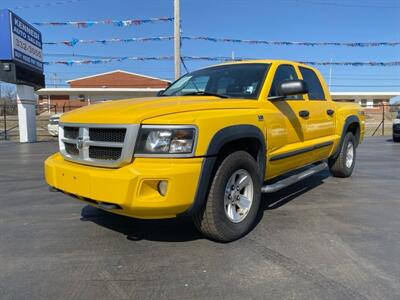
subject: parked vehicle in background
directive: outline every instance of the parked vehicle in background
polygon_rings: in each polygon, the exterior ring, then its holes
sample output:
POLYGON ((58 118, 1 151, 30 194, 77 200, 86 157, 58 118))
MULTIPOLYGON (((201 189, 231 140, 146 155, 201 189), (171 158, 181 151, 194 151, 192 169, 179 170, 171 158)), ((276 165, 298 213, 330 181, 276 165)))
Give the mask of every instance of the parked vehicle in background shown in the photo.
POLYGON ((393 121, 393 141, 396 142, 400 142, 400 112, 399 110, 396 117, 393 121))
POLYGON ((310 66, 290 61, 264 60, 228 63, 192 72, 181 77, 156 98, 131 99, 97 104, 64 114, 60 120, 60 151, 45 161, 45 175, 47 183, 52 187, 96 207, 115 213, 137 218, 152 219, 191 216, 200 232, 213 240, 228 242, 240 238, 253 228, 259 211, 262 193, 272 193, 327 168, 337 177, 350 177, 355 166, 356 150, 364 135, 364 112, 358 104, 332 101, 328 88, 320 73, 310 66))
POLYGON ((49 119, 49 122, 47 128, 48 126, 48 131, 50 135, 56 137, 58 136, 59 128, 59 121, 60 117, 62 114, 60 113, 52 115, 49 119))

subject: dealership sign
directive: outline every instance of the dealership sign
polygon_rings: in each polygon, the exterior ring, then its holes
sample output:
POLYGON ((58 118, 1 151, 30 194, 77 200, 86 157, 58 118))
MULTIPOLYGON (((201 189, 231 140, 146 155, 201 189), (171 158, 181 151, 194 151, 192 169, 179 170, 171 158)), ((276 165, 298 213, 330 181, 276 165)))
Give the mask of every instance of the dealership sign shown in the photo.
POLYGON ((9 10, 5 9, 0 11, 0 61, 10 61, 18 63, 22 66, 35 70, 37 72, 43 73, 42 35, 38 30, 19 17, 9 10))

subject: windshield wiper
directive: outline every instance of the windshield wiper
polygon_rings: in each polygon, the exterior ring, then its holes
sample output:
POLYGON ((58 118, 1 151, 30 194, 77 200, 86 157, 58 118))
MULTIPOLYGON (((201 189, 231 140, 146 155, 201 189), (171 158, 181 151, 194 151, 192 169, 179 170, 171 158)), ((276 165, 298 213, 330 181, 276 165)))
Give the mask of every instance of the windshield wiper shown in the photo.
POLYGON ((223 94, 219 94, 210 92, 202 91, 196 91, 198 92, 193 92, 182 94, 182 96, 198 95, 211 96, 215 96, 221 98, 229 98, 229 96, 223 94))

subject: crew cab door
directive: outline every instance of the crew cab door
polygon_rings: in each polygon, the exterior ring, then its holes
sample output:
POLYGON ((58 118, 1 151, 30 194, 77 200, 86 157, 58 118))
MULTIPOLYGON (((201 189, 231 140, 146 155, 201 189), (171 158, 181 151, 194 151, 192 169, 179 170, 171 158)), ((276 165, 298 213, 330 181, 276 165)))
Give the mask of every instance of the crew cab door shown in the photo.
POLYGON ((309 91, 306 97, 307 103, 306 108, 310 115, 304 125, 304 137, 308 145, 314 147, 313 153, 313 159, 314 161, 327 158, 333 146, 335 130, 335 103, 330 99, 327 88, 320 79, 321 77, 313 70, 307 67, 299 66, 299 70, 302 78, 306 83, 309 91))
MULTIPOLYGON (((267 100, 270 108, 282 117, 282 130, 284 130, 284 143, 281 138, 278 146, 273 136, 267 143, 269 147, 268 160, 268 164, 267 168, 269 176, 275 176, 283 173, 287 171, 307 164, 308 158, 304 155, 298 155, 299 150, 304 147, 304 143, 306 139, 304 133, 306 126, 307 116, 303 115, 305 108, 307 102, 302 95, 290 96, 285 99, 275 100, 267 100)), ((268 95, 268 98, 279 96, 278 90, 280 83, 286 80, 293 80, 299 78, 299 74, 294 65, 288 64, 281 64, 276 69, 268 95)), ((267 124, 267 131, 273 132, 275 128, 269 128, 270 124, 267 116, 265 121, 267 124)))

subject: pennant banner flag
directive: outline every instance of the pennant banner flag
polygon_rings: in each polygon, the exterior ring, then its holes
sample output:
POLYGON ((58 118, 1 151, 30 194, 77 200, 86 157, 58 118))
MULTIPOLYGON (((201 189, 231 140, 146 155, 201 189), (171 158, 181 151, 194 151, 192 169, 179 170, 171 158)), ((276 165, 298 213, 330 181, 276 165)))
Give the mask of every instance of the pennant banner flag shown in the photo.
MULTIPOLYGON (((114 62, 131 61, 153 61, 168 60, 172 60, 175 58, 172 56, 153 56, 151 57, 120 57, 101 59, 88 60, 52 61, 48 62, 44 62, 45 65, 51 65, 60 64, 68 66, 78 65, 97 64, 101 64, 114 62)), ((322 61, 318 62, 308 61, 300 61, 303 63, 310 65, 320 65, 325 66, 329 65, 338 66, 362 66, 385 67, 391 67, 400 66, 400 61, 376 62, 377 61, 363 62, 340 62, 322 61)), ((232 57, 219 57, 197 56, 183 56, 182 59, 185 60, 191 60, 214 61, 232 61, 232 57)), ((247 60, 251 58, 236 58, 235 61, 247 60)))
POLYGON ((241 39, 223 38, 218 38, 199 36, 195 37, 183 36, 182 39, 185 40, 198 40, 212 42, 238 43, 249 44, 262 44, 266 45, 289 46, 336 46, 359 47, 369 47, 392 46, 399 46, 400 42, 338 42, 319 42, 297 41, 278 41, 256 40, 241 39))
MULTIPOLYGON (((372 47, 399 46, 400 42, 313 42, 279 41, 253 40, 230 39, 205 37, 198 37, 182 36, 181 39, 184 40, 205 41, 212 42, 237 43, 248 44, 269 45, 280 46, 335 46, 358 47, 372 47)), ((92 44, 99 43, 103 44, 112 43, 146 42, 155 41, 160 41, 173 40, 174 36, 166 36, 162 37, 133 38, 123 38, 101 39, 97 40, 93 39, 87 40, 79 39, 75 39, 63 41, 58 41, 42 42, 46 45, 61 45, 63 44, 71 47, 80 44, 92 44)))
POLYGON ((88 21, 77 21, 55 22, 35 22, 32 24, 39 26, 74 26, 78 28, 86 28, 91 27, 95 25, 112 25, 120 27, 126 27, 134 25, 137 26, 144 24, 150 23, 161 22, 171 22, 175 19, 171 17, 156 17, 158 18, 142 19, 118 20, 110 20, 88 21))
POLYGON ((140 42, 161 41, 172 40, 175 38, 172 36, 168 36, 164 37, 158 37, 136 38, 114 38, 110 39, 90 40, 85 40, 75 39, 63 41, 47 42, 43 42, 44 45, 64 45, 72 47, 78 44, 93 44, 98 43, 102 44, 115 43, 125 43, 136 42, 140 42))

